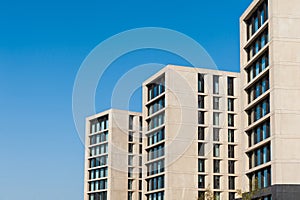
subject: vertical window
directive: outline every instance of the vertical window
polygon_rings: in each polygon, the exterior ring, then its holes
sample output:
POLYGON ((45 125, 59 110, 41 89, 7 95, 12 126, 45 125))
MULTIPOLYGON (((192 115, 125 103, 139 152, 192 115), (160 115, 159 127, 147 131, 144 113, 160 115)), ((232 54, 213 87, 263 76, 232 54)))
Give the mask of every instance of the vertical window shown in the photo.
POLYGON ((229 176, 228 181, 229 181, 228 185, 229 183, 229 190, 234 190, 235 188, 235 177, 229 176))
POLYGON ((213 165, 214 173, 220 173, 220 160, 213 160, 213 165))
POLYGON ((205 128, 203 127, 198 127, 198 140, 205 140, 205 128))
POLYGON ((234 114, 228 114, 228 125, 229 127, 233 127, 234 125, 234 114))
POLYGON ((235 172, 235 161, 233 161, 229 160, 228 163, 228 173, 230 174, 234 174, 235 172))
POLYGON ((205 160, 203 159, 198 159, 198 172, 205 172, 205 160))
POLYGON ((204 156, 204 154, 205 148, 204 150, 205 146, 204 148, 204 143, 198 143, 198 156, 204 156))
POLYGON ((220 113, 218 113, 214 112, 213 115, 213 125, 215 126, 219 126, 219 119, 220 113))
POLYGON ((204 124, 205 123, 204 120, 205 122, 204 116, 204 112, 200 111, 198 113, 198 123, 200 124, 204 124))
POLYGON ((198 92, 200 93, 204 93, 204 75, 202 74, 198 74, 198 92))
POLYGON ((218 128, 213 128, 213 141, 219 141, 219 135, 220 129, 218 128))
POLYGON ((198 175, 198 188, 205 188, 205 176, 203 175, 198 175))
POLYGON ((214 176, 214 189, 220 189, 220 176, 214 176))
POLYGON ((135 145, 132 144, 128 144, 128 151, 129 153, 133 153, 133 146, 135 145))
POLYGON ((133 120, 134 116, 130 115, 129 118, 129 130, 133 130, 133 120))
POLYGON ((219 103, 220 105, 219 101, 220 103, 220 98, 218 97, 213 97, 213 109, 215 110, 219 110, 220 108, 219 103))
POLYGON ((228 111, 234 111, 234 99, 230 98, 228 98, 228 111))
POLYGON ((213 147, 213 156, 216 157, 220 157, 220 145, 218 144, 214 144, 213 147))
POLYGON ((213 79, 213 94, 219 94, 219 76, 215 76, 214 74, 213 79))
POLYGON ((128 140, 129 142, 133 142, 133 133, 134 132, 130 131, 128 136, 128 140))
POLYGON ((203 95, 199 95, 198 98, 198 108, 203 109, 204 109, 204 96, 203 95))
POLYGON ((234 158, 234 145, 228 145, 228 157, 230 158, 234 158))
POLYGON ((228 142, 233 143, 234 143, 234 130, 232 129, 228 129, 228 142))
POLYGON ((233 192, 229 192, 229 200, 235 200, 235 193, 233 192))
POLYGON ((228 82, 227 86, 228 84, 228 96, 234 96, 234 78, 232 77, 228 77, 227 81, 228 79, 227 83, 228 82))

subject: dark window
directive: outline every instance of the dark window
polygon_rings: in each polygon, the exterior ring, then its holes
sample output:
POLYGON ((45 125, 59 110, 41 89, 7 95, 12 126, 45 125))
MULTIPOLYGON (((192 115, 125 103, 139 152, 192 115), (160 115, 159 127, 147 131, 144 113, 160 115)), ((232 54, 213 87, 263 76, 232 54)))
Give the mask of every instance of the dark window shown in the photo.
POLYGON ((198 159, 198 172, 205 172, 205 160, 203 159, 198 159))
POLYGON ((228 173, 230 174, 234 174, 235 172, 235 161, 230 161, 232 160, 228 161, 228 173))
POLYGON ((219 135, 220 129, 218 128, 213 128, 213 141, 219 141, 219 135))
POLYGON ((198 127, 198 140, 205 140, 205 128, 203 127, 198 127))
POLYGON ((205 176, 203 175, 198 175, 198 188, 205 188, 205 176))
POLYGON ((204 148, 204 143, 198 143, 198 156, 204 156, 204 152, 205 148, 204 150, 205 146, 204 148))
POLYGON ((228 145, 228 157, 230 158, 234 158, 234 145, 228 145))
POLYGON ((234 78, 232 77, 228 77, 228 96, 234 96, 234 78))
POLYGON ((235 188, 235 177, 229 176, 228 179, 229 183, 228 181, 229 187, 230 190, 234 190, 235 188))
POLYGON ((203 109, 204 109, 204 96, 200 95, 198 97, 198 108, 203 109))
POLYGON ((205 119, 204 118, 204 112, 200 111, 198 113, 198 123, 200 124, 204 124, 205 119))
POLYGON ((204 87, 205 89, 204 84, 204 75, 202 74, 198 74, 198 92, 203 93, 204 93, 204 87))
POLYGON ((220 173, 220 160, 213 160, 214 173, 220 173))
POLYGON ((215 110, 219 110, 220 108, 219 103, 220 105, 219 101, 220 103, 220 98, 218 97, 213 97, 213 109, 215 110))
POLYGON ((214 176, 214 189, 220 189, 220 176, 214 176))

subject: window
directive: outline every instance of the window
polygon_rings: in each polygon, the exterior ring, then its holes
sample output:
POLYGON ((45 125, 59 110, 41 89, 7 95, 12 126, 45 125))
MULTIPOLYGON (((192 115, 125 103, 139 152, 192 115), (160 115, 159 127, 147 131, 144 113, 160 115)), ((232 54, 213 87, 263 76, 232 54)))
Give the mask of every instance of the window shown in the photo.
POLYGON ((205 140, 205 128, 203 127, 198 127, 198 140, 205 140))
POLYGON ((132 115, 130 115, 129 118, 129 130, 133 130, 133 120, 134 116, 132 115))
POLYGON ((220 178, 222 177, 218 176, 214 176, 214 189, 220 189, 220 178))
POLYGON ((220 160, 213 160, 213 163, 214 173, 220 173, 220 160))
POLYGON ((248 61, 252 59, 261 49, 265 46, 269 39, 268 40, 269 36, 268 33, 268 29, 266 29, 255 41, 251 46, 247 48, 248 56, 248 61))
POLYGON ((228 77, 227 81, 228 89, 227 94, 228 92, 228 96, 234 96, 234 78, 232 77, 228 77))
POLYGON ((139 154, 142 154, 142 149, 143 151, 142 145, 143 144, 139 144, 139 154))
POLYGON ((147 106, 148 110, 148 116, 153 114, 162 109, 165 107, 165 98, 163 95, 163 97, 153 102, 149 105, 147 106))
POLYGON ((203 175, 198 175, 198 188, 205 188, 205 176, 203 175))
POLYGON ((149 134, 148 139, 148 146, 155 144, 163 140, 164 140, 165 136, 165 129, 163 128, 151 134, 149 134))
POLYGON ((139 156, 139 166, 142 166, 142 156, 139 156))
POLYGON ((235 161, 233 161, 229 160, 228 163, 228 173, 230 174, 234 174, 235 172, 235 161))
POLYGON ((128 192, 128 200, 132 200, 133 192, 128 192))
POLYGON ((108 172, 107 167, 105 167, 103 168, 91 170, 89 172, 89 178, 90 180, 95 179, 103 178, 108 176, 108 172))
POLYGON ((247 69, 248 77, 248 82, 249 82, 261 73, 266 68, 269 66, 269 54, 268 49, 264 54, 257 59, 256 60, 253 65, 252 65, 247 69))
POLYGON ((234 145, 228 145, 228 157, 230 158, 234 158, 234 145))
POLYGON ((214 144, 213 147, 213 156, 216 157, 220 157, 220 145, 218 144, 214 144))
POLYGON ((247 133, 248 135, 249 147, 250 147, 270 137, 270 124, 269 120, 254 128, 247 133))
POLYGON ((219 141, 219 135, 220 129, 218 128, 213 128, 213 141, 219 141))
POLYGON ((108 131, 107 131, 94 135, 90 136, 90 145, 92 145, 108 141, 108 131))
POLYGON ((200 111, 198 113, 198 123, 200 124, 204 124, 205 123, 204 120, 205 122, 204 116, 204 112, 200 111))
POLYGON ((218 97, 213 97, 213 109, 215 110, 219 110, 220 108, 219 104, 220 100, 220 98, 218 97))
POLYGON ((148 176, 158 174, 164 172, 164 159, 161 159, 161 160, 153 162, 154 163, 147 164, 147 174, 148 176))
POLYGON ((200 95, 198 97, 198 108, 200 109, 204 109, 204 96, 200 95))
POLYGON ((232 129, 228 129, 228 142, 230 143, 234 143, 234 130, 232 129))
POLYGON ((228 111, 234 111, 234 99, 228 98, 228 111))
POLYGON ((134 157, 133 155, 128 155, 128 165, 132 166, 133 165, 133 161, 134 157))
POLYGON ((92 134, 98 132, 103 131, 107 129, 108 129, 108 123, 109 125, 108 119, 108 115, 104 116, 98 118, 94 120, 91 120, 90 125, 90 133, 92 134))
POLYGON ((214 194, 215 200, 220 200, 220 192, 214 192, 214 194))
POLYGON ((129 153, 133 153, 134 144, 128 144, 128 151, 129 153))
POLYGON ((213 94, 219 94, 219 76, 215 76, 214 74, 213 79, 213 94))
POLYGON ((254 35, 263 24, 267 21, 268 17, 268 5, 267 0, 265 0, 252 15, 246 22, 247 24, 247 28, 248 32, 247 37, 249 39, 254 35))
POLYGON ((249 177, 250 189, 252 191, 258 188, 258 189, 265 188, 271 186, 271 168, 269 167, 265 168, 264 168, 258 171, 256 171, 248 176, 249 177))
POLYGON ((151 130, 164 124, 164 121, 165 113, 163 113, 165 112, 161 113, 153 117, 152 118, 147 120, 148 126, 148 130, 151 130))
POLYGON ((133 133, 134 132, 130 131, 128 136, 128 140, 129 142, 133 142, 133 133))
POLYGON ((152 83, 151 83, 147 85, 148 91, 148 101, 152 100, 153 99, 163 93, 164 93, 165 89, 165 80, 164 76, 160 78, 159 78, 152 83))
POLYGON ((204 143, 198 143, 198 156, 204 156, 205 146, 204 148, 204 143))
POLYGON ((139 190, 142 190, 142 180, 139 180, 139 188, 138 186, 139 190))
POLYGON ((164 156, 164 143, 159 145, 158 145, 152 148, 147 150, 148 156, 148 160, 151 160, 164 156))
POLYGON ((228 114, 228 126, 230 127, 234 127, 234 114, 228 114))
POLYGON ((131 190, 132 190, 133 182, 132 178, 131 180, 130 178, 128 181, 128 189, 131 190))
POLYGON ((200 93, 204 93, 204 87, 205 89, 204 84, 204 75, 202 74, 198 74, 198 92, 200 93))
POLYGON ((159 176, 157 177, 153 177, 155 178, 148 179, 147 183, 147 187, 148 191, 156 190, 159 189, 164 188, 164 176, 159 176))
POLYGON ((249 125, 254 122, 262 118, 270 112, 269 97, 267 97, 267 98, 255 106, 250 110, 248 112, 248 123, 249 125))
POLYGON ((198 159, 198 172, 205 172, 205 160, 203 159, 198 159))
POLYGON ((128 177, 133 177, 133 167, 129 167, 128 170, 128 177))
POLYGON ((220 122, 219 123, 220 113, 218 113, 214 112, 213 115, 213 125, 215 126, 219 126, 220 122))
POLYGON ((256 99, 263 94, 269 89, 269 75, 264 76, 266 77, 261 78, 261 80, 255 84, 250 88, 247 90, 248 96, 248 103, 252 103, 251 102, 256 99))
POLYGON ((228 179, 229 190, 235 190, 235 177, 231 176, 229 176, 228 179))

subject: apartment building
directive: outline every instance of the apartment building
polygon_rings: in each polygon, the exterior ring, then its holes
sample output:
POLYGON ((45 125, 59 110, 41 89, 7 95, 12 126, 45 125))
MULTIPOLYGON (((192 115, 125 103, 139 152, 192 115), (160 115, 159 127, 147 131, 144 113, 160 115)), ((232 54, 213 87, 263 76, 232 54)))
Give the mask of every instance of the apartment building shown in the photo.
POLYGON ((283 199, 299 199, 300 191, 300 173, 297 172, 300 166, 300 136, 299 132, 300 126, 300 102, 297 100, 300 94, 300 70, 299 66, 300 60, 300 11, 300 2, 296 0, 254 0, 245 12, 240 19, 241 35, 241 81, 242 93, 241 97, 242 107, 244 111, 241 115, 244 131, 244 155, 246 163, 242 171, 245 172, 244 180, 245 191, 260 190, 254 195, 259 199, 267 200, 272 199, 280 200, 283 199))
POLYGON ((85 188, 85 200, 132 200, 153 200, 204 199, 208 188, 216 199, 227 200, 238 199, 237 190, 247 193, 250 192, 253 200, 297 200, 300 195, 300 175, 297 171, 300 167, 300 135, 298 131, 300 127, 300 68, 300 2, 296 0, 254 0, 240 18, 240 52, 241 62, 240 73, 229 72, 217 70, 168 65, 143 83, 142 113, 117 110, 112 109, 87 118, 86 123, 85 188))
POLYGON ((212 190, 217 199, 234 199, 239 175, 238 165, 239 121, 239 97, 240 93, 239 84, 239 74, 231 72, 169 65, 143 83, 143 115, 145 131, 144 147, 144 171, 146 172, 143 185, 144 199, 151 200, 176 199, 196 199, 204 194, 207 187, 212 190))
POLYGON ((142 199, 142 134, 141 128, 142 118, 140 113, 112 109, 107 111, 97 114, 86 119, 86 141, 84 187, 84 199, 87 200, 125 199, 132 200, 138 200, 142 199))

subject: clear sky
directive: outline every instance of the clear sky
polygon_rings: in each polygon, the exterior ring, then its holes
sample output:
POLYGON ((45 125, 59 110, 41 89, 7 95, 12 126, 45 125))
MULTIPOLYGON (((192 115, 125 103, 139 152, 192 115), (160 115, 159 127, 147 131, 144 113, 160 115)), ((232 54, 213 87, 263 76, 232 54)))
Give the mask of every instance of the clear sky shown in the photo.
MULTIPOLYGON (((96 45, 107 38, 125 30, 141 27, 162 27, 176 30, 193 38, 205 48, 221 70, 239 71, 239 17, 245 8, 250 4, 252 0, 206 1, 193 0, 189 1, 165 0, 142 1, 132 0, 125 1, 105 0, 74 1, 62 0, 27 1, 11 0, 9 1, 0 1, 0 115, 0 200, 83 200, 83 175, 84 147, 77 135, 72 116, 72 96, 73 84, 78 70, 83 60, 96 45)), ((96 100, 96 110, 101 111, 110 107, 110 101, 111 89, 120 76, 134 65, 150 62, 185 64, 185 61, 166 52, 154 50, 150 50, 141 52, 137 51, 120 58, 106 71, 104 79, 100 81, 97 91, 96 100)), ((132 110, 139 110, 140 91, 134 95, 131 106, 132 110)))

